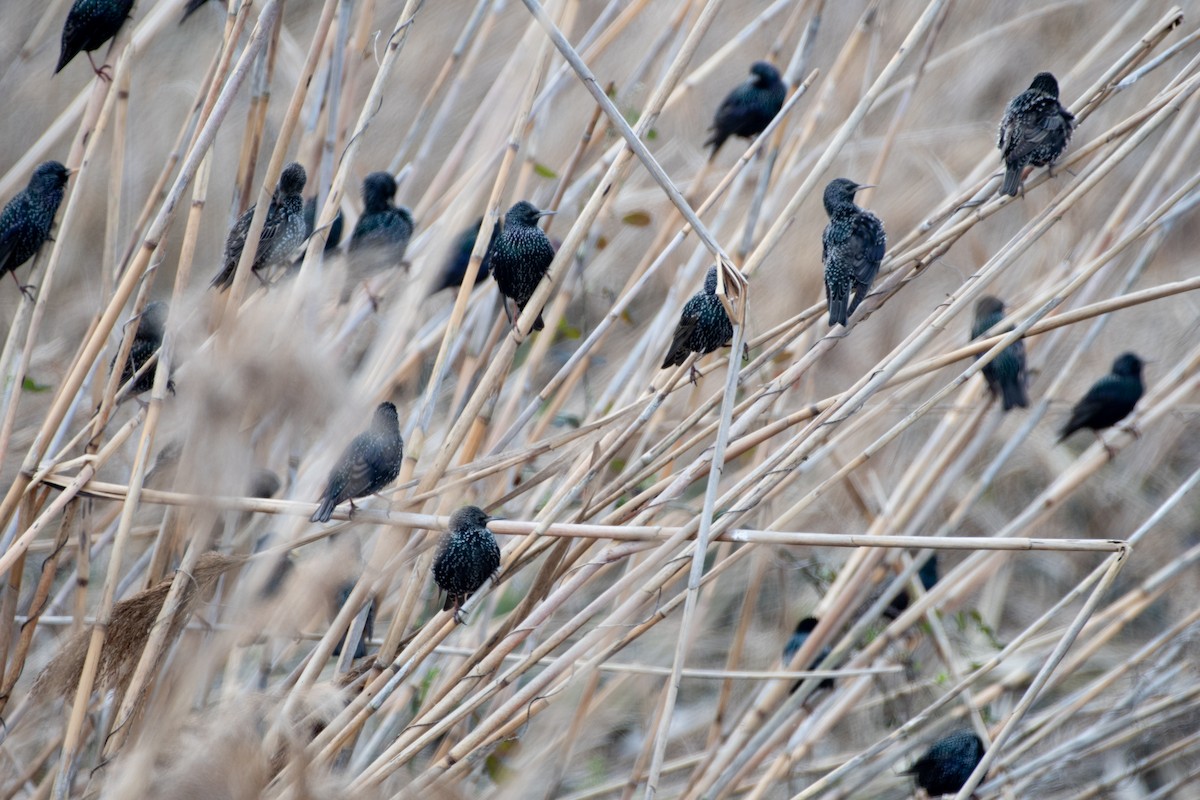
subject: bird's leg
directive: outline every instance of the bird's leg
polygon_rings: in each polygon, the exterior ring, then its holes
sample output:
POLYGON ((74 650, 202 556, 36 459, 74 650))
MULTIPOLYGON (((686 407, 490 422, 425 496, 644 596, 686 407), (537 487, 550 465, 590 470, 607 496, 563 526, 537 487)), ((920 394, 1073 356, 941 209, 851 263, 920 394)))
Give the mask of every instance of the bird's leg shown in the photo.
POLYGON ((1113 448, 1104 438, 1102 434, 1098 431, 1093 431, 1097 439, 1109 456, 1109 460, 1115 460, 1117 453, 1113 448))
POLYGON ((696 385, 700 377, 700 373, 696 366, 694 361, 690 367, 689 375, 690 383, 694 386, 696 385))
POLYGON ((27 285, 22 285, 15 274, 15 270, 10 272, 14 281, 25 298, 32 302, 34 301, 35 297, 33 291, 37 287, 31 284, 27 285))
POLYGON ((466 625, 462 612, 461 605, 462 601, 460 597, 454 597, 454 605, 453 618, 456 623, 462 625, 466 625))
POLYGON ((750 361, 750 351, 749 353, 748 343, 744 342, 743 344, 743 348, 742 359, 744 363, 750 361))
POLYGON ((370 284, 364 280, 363 285, 364 292, 372 308, 373 314, 378 314, 381 306, 382 298, 371 291, 370 284))
POLYGON ((349 502, 348 519, 352 519, 356 510, 356 507, 352 498, 349 502))
POLYGON ((97 67, 90 51, 85 51, 94 72, 100 79, 108 82, 112 82, 111 68, 107 65, 103 65, 97 67))

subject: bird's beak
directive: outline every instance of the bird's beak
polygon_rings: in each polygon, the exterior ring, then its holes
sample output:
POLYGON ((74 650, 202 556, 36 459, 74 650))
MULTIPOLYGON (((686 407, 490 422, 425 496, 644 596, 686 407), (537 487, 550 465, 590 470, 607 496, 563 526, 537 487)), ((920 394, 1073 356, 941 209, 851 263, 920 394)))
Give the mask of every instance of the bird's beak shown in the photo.
POLYGON ((557 211, 540 211, 538 215, 539 218, 543 217, 552 216, 558 213, 557 211))
POLYGON ((876 188, 877 185, 857 185, 854 191, 856 192, 867 189, 872 188, 876 188))

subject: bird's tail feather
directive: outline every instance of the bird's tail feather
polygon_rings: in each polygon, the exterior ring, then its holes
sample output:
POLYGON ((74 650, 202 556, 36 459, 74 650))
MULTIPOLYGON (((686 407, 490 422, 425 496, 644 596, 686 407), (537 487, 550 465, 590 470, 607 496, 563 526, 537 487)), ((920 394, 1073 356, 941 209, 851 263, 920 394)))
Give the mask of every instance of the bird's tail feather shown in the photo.
POLYGON ((1014 168, 1010 166, 1006 168, 1005 177, 1001 193, 1010 196, 1016 196, 1020 190, 1021 176, 1023 168, 1019 167, 1014 168))
POLYGON ((847 305, 845 297, 840 299, 829 299, 829 325, 832 327, 839 324, 843 326, 847 325, 849 316, 847 310, 847 305))
POLYGON ((323 499, 319 507, 310 519, 311 522, 322 523, 329 521, 336 506, 336 500, 332 497, 328 497, 323 499))
POLYGON ((1016 407, 1027 408, 1029 403, 1025 387, 1019 380, 1004 381, 1001 385, 1004 412, 1016 407))
POLYGON ((533 325, 533 330, 539 331, 544 329, 544 321, 540 312, 533 325))

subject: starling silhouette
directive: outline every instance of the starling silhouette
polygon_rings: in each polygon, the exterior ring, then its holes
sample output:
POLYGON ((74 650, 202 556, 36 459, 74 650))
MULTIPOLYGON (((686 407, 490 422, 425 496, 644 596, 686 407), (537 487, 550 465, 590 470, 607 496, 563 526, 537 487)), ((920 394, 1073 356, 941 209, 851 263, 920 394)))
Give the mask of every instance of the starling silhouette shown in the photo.
POLYGON ((16 269, 34 256, 49 236, 70 173, 60 162, 48 161, 38 166, 26 187, 8 202, 0 213, 0 273, 10 272, 21 291, 28 299, 33 300, 32 287, 21 285, 15 274, 16 269))
POLYGON ((60 58, 54 74, 59 72, 77 55, 82 51, 86 53, 96 75, 108 79, 107 67, 97 67, 90 53, 96 50, 115 37, 129 16, 135 0, 75 0, 68 14, 63 28, 60 58))
MULTIPOLYGON (((503 296, 516 302, 518 318, 548 270, 556 253, 547 235, 537 226, 539 218, 552 215, 557 212, 540 210, 527 201, 518 201, 506 213, 502 231, 490 244, 488 256, 493 276, 503 296)), ((544 322, 540 311, 532 329, 543 330, 544 322)), ((516 324, 516 316, 511 320, 516 324)))
MULTIPOLYGON (((1017 339, 981 369, 991 394, 1001 398, 1004 412, 1016 407, 1026 408, 1029 404, 1027 393, 1026 355, 1023 340, 1017 339)), ((984 296, 977 302, 971 337, 976 340, 1005 317, 1005 303, 993 296, 984 296)), ((992 331, 993 335, 1013 330, 1011 326, 1003 331, 992 331)))
POLYGON ((403 455, 403 441, 400 433, 397 409, 390 401, 377 406, 369 429, 355 437, 339 458, 329 475, 321 503, 309 521, 327 522, 338 504, 349 500, 351 516, 355 508, 353 500, 378 492, 396 479, 399 474, 403 455))
POLYGON ((839 325, 846 326, 849 318, 866 297, 877 274, 886 248, 886 236, 881 222, 877 217, 855 205, 853 198, 856 192, 866 187, 843 177, 829 182, 824 193, 824 206, 830 220, 823 233, 823 262, 830 326, 839 325), (852 288, 854 293, 853 303, 850 296, 852 288))
MULTIPOLYGON (((662 369, 682 365, 690 353, 707 354, 729 344, 733 334, 733 328, 726 311, 717 295, 718 269, 715 264, 707 272, 703 289, 692 296, 684 306, 667 355, 662 364, 662 369)), ((696 381, 697 374, 693 364, 692 371, 692 382, 696 381)))
POLYGON ((750 67, 751 78, 731 91, 718 109, 710 128, 711 134, 704 146, 711 147, 710 159, 714 157, 725 141, 732 135, 749 139, 761 133, 781 110, 787 95, 787 85, 782 79, 777 68, 768 62, 758 61, 750 67))
POLYGON ((493 519, 477 506, 466 506, 457 510, 450 518, 449 530, 442 542, 432 567, 435 583, 447 594, 443 610, 454 609, 456 619, 460 620, 460 607, 467 599, 498 572, 501 560, 500 548, 486 524, 493 519))
MULTIPOLYGON (((164 334, 168 310, 168 305, 160 300, 148 304, 139 316, 137 327, 128 357, 123 368, 120 381, 121 385, 127 384, 161 347, 164 334)), ((157 367, 139 375, 128 390, 128 396, 136 396, 152 389, 157 367)), ((168 376, 167 388, 171 393, 175 393, 174 381, 168 376)), ((115 355, 110 370, 115 363, 115 355)))
POLYGON ((984 756, 985 751, 982 741, 971 730, 963 729, 954 732, 936 741, 913 765, 907 772, 915 777, 916 784, 934 798, 944 795, 957 793, 965 784, 984 756))
MULTIPOLYGON (((787 665, 806 642, 809 636, 816 627, 819 621, 813 617, 806 617, 800 620, 785 646, 783 652, 783 664, 787 665)), ((830 646, 825 646, 817 655, 809 666, 809 670, 815 670, 832 652, 830 646)), ((820 682, 817 689, 828 689, 833 688, 834 682, 832 678, 826 678, 820 682)), ((794 684, 791 691, 795 692, 800 686, 804 679, 800 679, 794 684)))
POLYGON ((1052 166, 1068 146, 1075 123, 1075 117, 1059 103, 1059 87, 1052 73, 1044 72, 1037 75, 1029 88, 1014 98, 1008 106, 999 127, 997 146, 1001 151, 1006 170, 1001 194, 1016 196, 1022 187, 1022 175, 1025 165, 1052 166))
MULTIPOLYGON (((465 278, 471 254, 474 248, 483 221, 481 216, 472 226, 460 232, 454 247, 443 268, 440 280, 433 292, 435 293, 447 288, 460 287, 465 278)), ((500 233, 501 225, 497 224, 493 229, 488 249, 485 252, 476 277, 477 286, 490 274, 490 253, 500 233)))
POLYGON ((1061 431, 1058 441, 1060 443, 1076 431, 1085 428, 1096 432, 1114 425, 1122 420, 1133 410, 1144 391, 1141 372, 1144 363, 1135 353, 1127 352, 1118 357, 1113 363, 1111 373, 1098 380, 1074 407, 1071 416, 1061 431))
MULTIPOLYGON (((337 248, 341 241, 344 229, 344 217, 340 209, 329 227, 323 251, 327 253, 337 248)), ((308 199, 304 205, 305 239, 309 237, 314 233, 316 218, 316 195, 308 199)))
MULTIPOLYGON (((306 181, 306 172, 300 164, 293 162, 286 166, 281 175, 265 219, 252 269, 254 275, 266 284, 259 270, 286 262, 307 236, 303 210, 304 202, 301 195, 306 181)), ((237 265, 243 250, 255 207, 251 206, 240 216, 227 236, 223 268, 210 284, 223 292, 232 285, 237 265)))
POLYGON ((398 265, 402 260, 414 227, 411 214, 407 208, 395 206, 392 201, 398 188, 393 176, 386 172, 374 172, 367 176, 363 183, 361 191, 364 204, 364 212, 357 222, 351 237, 349 248, 350 253, 371 251, 385 264, 398 265))
MULTIPOLYGON (((374 636, 374 626, 377 607, 377 600, 372 598, 367 610, 367 614, 361 636, 358 640, 357 645, 353 654, 353 660, 365 657, 367 653, 367 642, 374 636)), ((346 603, 355 585, 353 581, 347 581, 340 586, 337 597, 335 611, 346 603)), ((332 654, 335 657, 340 657, 346 637, 339 637, 332 654)))
MULTIPOLYGON (((918 577, 923 587, 927 591, 933 587, 939 579, 939 569, 937 552, 933 552, 918 571, 918 577)), ((886 619, 894 620, 909 607, 911 600, 907 587, 893 598, 884 612, 886 619)))

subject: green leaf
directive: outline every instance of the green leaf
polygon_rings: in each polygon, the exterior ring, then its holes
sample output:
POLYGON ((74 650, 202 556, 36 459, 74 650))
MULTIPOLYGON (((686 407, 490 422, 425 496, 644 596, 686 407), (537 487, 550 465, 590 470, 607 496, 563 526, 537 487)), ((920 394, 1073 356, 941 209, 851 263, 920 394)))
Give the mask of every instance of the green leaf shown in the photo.
POLYGON ((643 210, 638 210, 625 215, 622 219, 623 223, 636 227, 645 227, 649 225, 651 221, 651 217, 649 213, 643 210))
POLYGON ((560 319, 557 330, 558 334, 567 339, 577 340, 581 338, 582 334, 579 328, 569 324, 565 319, 560 319))
POLYGON ((646 135, 646 139, 649 141, 653 141, 658 138, 658 134, 657 129, 651 128, 646 135))
POLYGON ((540 163, 535 162, 534 166, 534 170, 536 174, 544 178, 550 179, 554 179, 558 177, 554 171, 545 165, 540 163))
POLYGON ((26 376, 22 382, 22 390, 33 393, 42 393, 47 391, 53 387, 46 385, 38 384, 33 378, 26 376))

